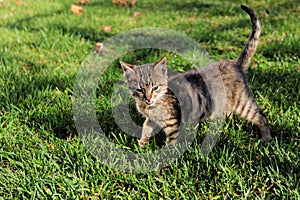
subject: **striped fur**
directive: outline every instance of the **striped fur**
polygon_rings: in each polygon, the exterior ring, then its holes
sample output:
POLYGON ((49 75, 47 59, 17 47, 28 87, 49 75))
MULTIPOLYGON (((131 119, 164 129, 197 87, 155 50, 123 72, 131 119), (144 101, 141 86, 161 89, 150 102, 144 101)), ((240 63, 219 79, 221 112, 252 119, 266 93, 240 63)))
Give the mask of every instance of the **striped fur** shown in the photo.
POLYGON ((235 62, 235 65, 240 66, 242 67, 245 72, 248 69, 249 63, 255 52, 259 41, 259 37, 261 32, 261 29, 259 21, 255 13, 252 9, 247 7, 243 5, 241 5, 241 8, 249 14, 252 24, 252 32, 244 49, 240 55, 235 62))
POLYGON ((206 119, 213 119, 222 114, 230 115, 232 113, 238 114, 243 118, 257 125, 260 129, 262 136, 261 140, 264 142, 272 139, 267 121, 258 105, 252 96, 245 79, 245 72, 249 65, 250 60, 254 54, 257 46, 260 33, 260 26, 258 18, 252 9, 242 5, 241 8, 249 14, 252 24, 252 31, 244 49, 240 55, 235 61, 231 62, 224 60, 218 61, 201 69, 196 69, 168 78, 166 62, 166 57, 154 63, 137 66, 120 61, 128 87, 133 97, 136 101, 137 110, 146 117, 144 124, 141 138, 138 142, 141 147, 144 147, 148 142, 154 127, 158 125, 163 129, 167 137, 168 144, 172 144, 178 141, 180 129, 183 124, 189 121, 206 119), (216 81, 218 76, 221 76, 221 83, 216 81), (182 80, 182 76, 187 83, 182 80), (226 106, 222 107, 223 103, 226 106))

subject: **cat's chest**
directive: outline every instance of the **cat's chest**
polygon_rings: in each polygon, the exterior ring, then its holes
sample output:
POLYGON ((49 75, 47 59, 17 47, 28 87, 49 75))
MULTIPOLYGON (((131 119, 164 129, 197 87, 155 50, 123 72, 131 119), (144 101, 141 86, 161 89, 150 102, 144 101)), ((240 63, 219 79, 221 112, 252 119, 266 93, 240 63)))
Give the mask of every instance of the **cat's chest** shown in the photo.
POLYGON ((146 105, 142 103, 138 103, 137 106, 138 109, 140 113, 141 113, 146 117, 151 119, 155 121, 162 121, 169 118, 169 116, 174 114, 174 106, 172 102, 164 101, 160 101, 155 104, 156 105, 150 106, 146 105))

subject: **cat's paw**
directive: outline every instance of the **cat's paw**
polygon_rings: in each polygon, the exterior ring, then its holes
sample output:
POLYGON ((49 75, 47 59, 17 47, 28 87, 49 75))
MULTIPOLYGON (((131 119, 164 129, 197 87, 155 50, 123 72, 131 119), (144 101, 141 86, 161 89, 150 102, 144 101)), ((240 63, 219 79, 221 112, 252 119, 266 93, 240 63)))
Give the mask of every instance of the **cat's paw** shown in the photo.
POLYGON ((270 143, 274 140, 273 139, 271 135, 265 135, 267 136, 263 136, 261 139, 261 142, 264 144, 270 143))
POLYGON ((138 145, 143 148, 148 144, 149 140, 148 138, 140 138, 142 139, 138 140, 138 145))

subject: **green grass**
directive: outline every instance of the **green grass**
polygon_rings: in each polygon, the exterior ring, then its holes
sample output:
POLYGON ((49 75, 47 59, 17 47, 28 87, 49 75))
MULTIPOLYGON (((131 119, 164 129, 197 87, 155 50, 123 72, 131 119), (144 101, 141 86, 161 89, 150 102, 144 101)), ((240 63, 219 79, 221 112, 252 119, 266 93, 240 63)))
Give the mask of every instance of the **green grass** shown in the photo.
MULTIPOLYGON (((150 27, 158 27, 169 28, 188 35, 205 47, 213 59, 234 59, 242 49, 250 31, 249 17, 239 8, 239 1, 140 1, 133 7, 114 6, 111 1, 102 1, 90 0, 83 15, 75 15, 70 12, 70 4, 77 1, 36 1, 22 0, 23 4, 17 7, 13 1, 0 1, 0 9, 0 182, 0 199, 33 199, 37 198, 70 199, 159 199, 248 199, 300 199, 300 193, 300 156, 300 103, 300 28, 299 20, 300 4, 296 1, 247 1, 243 3, 254 8, 260 18, 263 29, 259 47, 247 76, 254 95, 267 117, 274 136, 274 142, 264 147, 260 147, 258 130, 255 126, 237 117, 225 124, 223 132, 213 150, 205 157, 200 156, 201 138, 205 133, 201 132, 187 152, 181 157, 165 168, 146 174, 133 174, 118 171, 104 165, 92 154, 88 152, 77 133, 72 113, 72 103, 73 85, 82 63, 93 49, 96 42, 102 41, 115 34, 135 28, 150 27), (112 33, 102 32, 102 26, 113 26, 112 33), (143 12, 143 17, 136 19, 132 17, 134 11, 143 12)), ((113 121, 111 110, 111 96, 112 86, 123 75, 115 60, 99 84, 96 107, 98 118, 109 138, 117 144, 134 152, 145 152, 158 148, 154 140, 145 151, 138 148, 135 139, 121 132, 113 121)), ((149 49, 130 53, 122 58, 126 61, 134 63, 152 62, 167 53, 149 49)), ((180 71, 190 68, 184 60, 169 54, 169 60, 174 60, 173 68, 180 71)))

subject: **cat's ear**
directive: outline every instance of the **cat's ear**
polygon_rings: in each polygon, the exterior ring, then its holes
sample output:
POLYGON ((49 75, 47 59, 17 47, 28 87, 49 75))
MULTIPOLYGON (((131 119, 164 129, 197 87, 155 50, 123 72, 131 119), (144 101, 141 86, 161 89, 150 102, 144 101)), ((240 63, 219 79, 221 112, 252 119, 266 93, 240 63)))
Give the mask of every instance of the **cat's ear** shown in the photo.
POLYGON ((163 58, 155 62, 158 66, 158 64, 165 65, 166 67, 166 63, 167 59, 165 55, 163 58))
POLYGON ((164 74, 167 70, 166 60, 167 61, 166 56, 165 55, 163 58, 155 62, 155 64, 154 68, 156 68, 162 70, 164 74))
POLYGON ((134 72, 134 71, 136 67, 135 65, 130 64, 120 61, 119 61, 122 68, 124 72, 125 73, 131 71, 129 72, 134 72))

